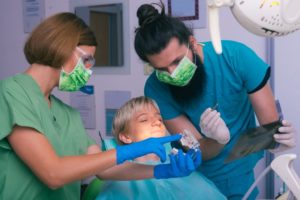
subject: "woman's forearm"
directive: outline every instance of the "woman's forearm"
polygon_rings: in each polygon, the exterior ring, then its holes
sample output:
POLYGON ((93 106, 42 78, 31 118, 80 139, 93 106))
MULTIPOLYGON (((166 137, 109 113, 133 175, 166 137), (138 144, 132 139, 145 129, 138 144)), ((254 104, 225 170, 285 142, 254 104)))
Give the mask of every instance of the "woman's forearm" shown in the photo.
POLYGON ((153 178, 153 170, 154 166, 150 165, 139 164, 130 162, 126 162, 123 164, 112 167, 108 169, 103 172, 98 172, 97 176, 102 179, 117 180, 136 180, 153 178))
POLYGON ((13 149, 18 156, 44 184, 53 189, 58 188, 74 181, 78 181, 89 176, 94 175, 111 167, 116 165, 116 151, 115 149, 100 153, 99 147, 93 154, 73 156, 59 156, 45 136, 39 133, 34 129, 16 126, 13 132, 8 136, 8 140, 13 149))
POLYGON ((53 177, 49 177, 50 179, 55 180, 54 184, 54 188, 59 187, 68 183, 79 180, 82 180, 83 178, 91 176, 115 166, 116 162, 115 156, 115 150, 111 150, 105 152, 80 156, 68 156, 59 158, 56 164, 53 164, 53 167, 49 169, 53 177))

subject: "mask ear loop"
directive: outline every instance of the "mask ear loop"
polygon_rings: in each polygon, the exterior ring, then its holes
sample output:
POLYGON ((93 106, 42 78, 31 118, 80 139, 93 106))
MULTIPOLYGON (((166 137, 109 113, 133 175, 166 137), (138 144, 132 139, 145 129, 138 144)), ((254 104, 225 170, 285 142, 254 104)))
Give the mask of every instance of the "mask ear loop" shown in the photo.
POLYGON ((188 41, 187 47, 187 51, 185 55, 187 57, 188 52, 190 48, 189 47, 189 43, 188 41))
MULTIPOLYGON (((197 53, 195 49, 194 48, 190 48, 190 46, 189 45, 189 41, 187 46, 189 51, 189 49, 193 50, 192 51, 193 58, 194 62, 193 62, 197 67, 196 60, 196 53, 197 53)), ((187 50, 186 57, 188 53, 188 52, 187 50)))
POLYGON ((65 71, 63 67, 65 66, 63 66, 61 67, 61 71, 62 71, 67 74, 69 75, 73 72, 80 61, 81 58, 76 54, 74 52, 73 55, 74 53, 77 60, 76 64, 73 70, 70 72, 69 73, 65 71))
POLYGON ((84 50, 77 46, 76 45, 76 50, 77 50, 84 55, 88 55, 84 50))
MULTIPOLYGON (((196 53, 197 53, 195 49, 193 48, 191 48, 194 62, 193 63, 198 67, 196 63, 196 53)), ((189 45, 188 46, 189 48, 189 45)))

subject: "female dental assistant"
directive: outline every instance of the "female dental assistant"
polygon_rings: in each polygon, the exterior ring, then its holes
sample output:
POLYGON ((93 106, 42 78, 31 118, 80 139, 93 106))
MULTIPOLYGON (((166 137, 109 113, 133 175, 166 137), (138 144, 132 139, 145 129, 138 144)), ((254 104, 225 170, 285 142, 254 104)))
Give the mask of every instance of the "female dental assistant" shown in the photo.
MULTIPOLYGON (((212 180, 225 196, 230 200, 241 199, 254 181, 254 168, 257 162, 262 156, 262 152, 255 153, 229 163, 224 163, 225 159, 242 132, 256 126, 255 119, 255 114, 260 124, 269 123, 278 119, 274 98, 271 90, 267 82, 270 75, 270 67, 249 48, 239 42, 227 41, 222 42, 223 51, 221 55, 216 54, 210 41, 200 45, 193 36, 191 31, 178 19, 165 15, 163 5, 160 13, 152 4, 142 4, 138 10, 139 26, 136 30, 135 43, 135 49, 140 58, 153 66, 155 70, 149 77, 145 85, 145 95, 150 97, 156 101, 159 107, 166 126, 170 133, 176 133, 188 129, 199 139, 204 160, 200 168, 207 177, 212 180), (220 140, 224 132, 216 134, 222 125, 222 119, 230 131, 230 140, 220 140), (209 138, 215 138, 218 142, 209 140, 209 138), (212 108, 217 104, 217 111, 212 108)), ((283 126, 278 129, 281 134, 275 134, 274 138, 280 145, 279 149, 295 147, 295 137, 293 126, 283 119, 283 126)), ((249 199, 256 199, 257 190, 252 193, 249 199)))
POLYGON ((63 91, 76 91, 86 84, 92 73, 91 68, 94 63, 94 55, 96 48, 96 41, 94 35, 84 22, 71 13, 59 13, 43 21, 31 34, 25 43, 24 52, 27 60, 30 64, 29 68, 23 73, 8 78, 0 82, 0 163, 0 199, 24 199, 28 200, 35 199, 43 200, 56 199, 73 200, 80 199, 80 180, 91 175, 97 175, 102 178, 126 179, 161 178, 179 177, 188 175, 197 167, 189 154, 174 157, 171 163, 151 166, 123 163, 127 160, 131 160, 149 153, 155 153, 164 161, 166 156, 163 144, 180 138, 180 135, 157 138, 152 138, 127 147, 121 147, 105 152, 100 152, 99 147, 86 134, 78 112, 51 94, 52 90, 56 87, 63 91))

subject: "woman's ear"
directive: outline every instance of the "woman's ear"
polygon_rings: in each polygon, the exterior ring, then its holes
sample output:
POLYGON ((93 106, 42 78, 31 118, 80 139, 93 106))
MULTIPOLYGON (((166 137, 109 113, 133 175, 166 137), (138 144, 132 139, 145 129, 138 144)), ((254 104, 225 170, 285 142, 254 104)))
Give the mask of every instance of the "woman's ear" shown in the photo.
POLYGON ((130 139, 130 135, 129 137, 128 135, 124 133, 120 133, 118 136, 120 141, 124 143, 125 144, 129 144, 133 142, 131 138, 130 139))

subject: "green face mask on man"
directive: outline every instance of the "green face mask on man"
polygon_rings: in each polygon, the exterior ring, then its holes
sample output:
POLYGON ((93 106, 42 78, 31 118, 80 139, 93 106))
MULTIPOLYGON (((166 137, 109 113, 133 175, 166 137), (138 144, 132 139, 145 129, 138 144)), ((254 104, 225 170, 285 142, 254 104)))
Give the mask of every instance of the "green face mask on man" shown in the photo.
POLYGON ((159 81, 169 84, 182 87, 187 85, 189 83, 195 73, 197 66, 187 57, 188 49, 186 54, 181 60, 174 71, 171 74, 165 71, 157 70, 156 71, 156 75, 159 81))

